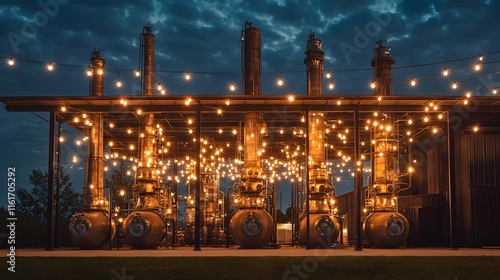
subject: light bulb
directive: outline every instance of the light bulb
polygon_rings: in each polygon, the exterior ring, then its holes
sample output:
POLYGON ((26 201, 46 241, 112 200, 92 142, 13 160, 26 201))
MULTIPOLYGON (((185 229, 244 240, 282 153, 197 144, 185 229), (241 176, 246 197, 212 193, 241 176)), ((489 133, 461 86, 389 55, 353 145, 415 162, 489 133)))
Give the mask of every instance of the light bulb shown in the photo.
POLYGON ((235 87, 234 83, 231 83, 230 85, 230 89, 231 91, 235 91, 236 87, 235 87))
POLYGON ((481 68, 481 67, 480 63, 476 63, 475 68, 474 66, 475 71, 479 71, 481 68))
POLYGON ((414 79, 412 79, 410 83, 410 84, 413 88, 416 84, 416 80, 414 79))
POLYGON ((372 81, 370 85, 371 88, 374 89, 375 89, 376 85, 375 82, 372 81))
POLYGON ((103 73, 104 73, 102 69, 99 69, 98 71, 98 75, 103 75, 103 73))
POLYGON ((474 132, 478 132, 479 131, 479 127, 478 126, 474 126, 473 129, 474 132))
POLYGON ((157 89, 160 91, 162 90, 162 86, 161 83, 158 83, 157 89))
POLYGON ((453 88, 451 89, 457 89, 458 88, 458 84, 455 82, 453 82, 451 87, 453 88))
POLYGON ((15 64, 15 60, 13 58, 9 58, 8 61, 8 65, 13 66, 15 64))
POLYGON ((116 85, 119 89, 122 85, 122 83, 119 79, 116 83, 116 85))
POLYGON ((449 70, 445 68, 444 67, 443 74, 442 72, 443 76, 448 76, 449 72, 449 70))
POLYGON ((329 87, 330 90, 333 90, 334 88, 334 83, 332 82, 330 82, 329 87))
POLYGON ((492 92, 494 95, 498 93, 496 92, 498 92, 496 88, 492 90, 492 92))
POLYGON ((185 76, 185 80, 190 80, 191 76, 190 76, 189 72, 186 72, 185 76))
POLYGON ((138 70, 135 71, 135 76, 138 77, 140 76, 140 71, 138 70))
POLYGON ((49 63, 47 66, 47 68, 49 71, 53 71, 54 70, 54 66, 53 63, 49 63))
POLYGON ((289 95, 288 98, 289 101, 292 102, 294 101, 294 96, 293 95, 289 95))
POLYGON ((92 76, 92 71, 93 70, 89 69, 87 71, 87 76, 90 76, 88 77, 92 76))
POLYGON ((284 83, 281 77, 280 77, 277 82, 278 87, 279 86, 282 86, 284 83))
POLYGON ((330 72, 328 71, 326 75, 326 77, 328 80, 331 76, 330 72))

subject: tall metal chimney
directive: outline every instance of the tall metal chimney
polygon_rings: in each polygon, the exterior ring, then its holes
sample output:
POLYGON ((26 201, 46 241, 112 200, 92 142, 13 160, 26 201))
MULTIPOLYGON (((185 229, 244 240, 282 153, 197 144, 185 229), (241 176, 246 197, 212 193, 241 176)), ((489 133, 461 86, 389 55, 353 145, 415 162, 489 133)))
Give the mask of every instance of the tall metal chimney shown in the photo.
MULTIPOLYGON (((333 216, 335 207, 335 190, 326 169, 324 116, 324 112, 308 112, 309 124, 307 139, 309 146, 308 160, 309 172, 309 197, 305 198, 309 200, 309 212, 304 212, 300 224, 301 239, 310 246, 316 248, 329 248, 332 243, 336 241, 338 235, 340 230, 340 224, 337 218, 333 216), (306 225, 309 219, 309 227, 306 225), (307 236, 309 236, 309 241, 307 242, 307 236)), ((321 40, 315 38, 314 32, 311 32, 307 43, 304 62, 306 66, 307 78, 307 94, 310 96, 318 96, 322 95, 323 81, 322 65, 324 60, 321 40)))
MULTIPOLYGON (((105 243, 112 239, 115 233, 115 225, 108 215, 109 203, 104 194, 103 141, 103 116, 99 113, 89 114, 88 131, 89 143, 86 179, 86 185, 84 186, 83 203, 83 213, 76 214, 70 219, 69 228, 70 237, 75 244, 83 249, 98 248, 104 246, 105 243)), ((105 61, 100 55, 100 52, 96 50, 92 53, 91 62, 92 73, 91 78, 91 96, 103 96, 104 67, 105 61)))
MULTIPOLYGON (((99 209, 106 210, 108 206, 104 197, 103 156, 103 118, 101 114, 97 113, 89 116, 91 126, 89 128, 89 155, 87 168, 87 190, 88 194, 85 198, 84 209, 99 209)), ((91 96, 103 96, 104 67, 105 61, 100 55, 100 52, 96 50, 92 54, 91 61, 92 69, 91 92, 91 96)))
MULTIPOLYGON (((160 143, 158 131, 155 127, 155 117, 153 113, 146 113, 141 122, 141 131, 139 137, 139 151, 138 162, 135 185, 133 186, 135 211, 126 217, 123 223, 123 233, 126 241, 134 248, 154 248, 164 239, 167 233, 167 227, 166 220, 173 215, 169 202, 171 198, 166 194, 165 187, 161 181, 159 167, 159 161, 157 151, 157 145, 160 143)), ((143 30, 141 44, 144 56, 143 61, 144 76, 143 77, 143 96, 154 96, 154 45, 155 35, 153 35, 151 26, 148 24, 143 30)))
MULTIPOLYGON (((273 225, 272 218, 265 208, 264 200, 266 199, 265 177, 265 173, 261 166, 260 153, 259 155, 260 139, 261 113, 255 112, 246 112, 244 115, 244 163, 240 180, 238 184, 238 200, 237 205, 239 209, 234 215, 230 223, 231 233, 235 242, 242 248, 262 248, 269 242, 273 231, 273 225)), ((260 35, 260 29, 251 26, 251 23, 247 21, 245 25, 243 42, 244 58, 244 95, 260 95, 261 56, 260 35)))
POLYGON ((374 67, 374 81, 375 85, 374 90, 374 95, 379 96, 388 96, 392 95, 392 73, 391 75, 392 68, 396 61, 390 54, 391 48, 387 46, 387 40, 381 40, 376 42, 374 50, 374 58, 372 59, 371 66, 374 67))
POLYGON ((148 96, 154 95, 154 50, 155 36, 152 32, 152 28, 149 23, 148 26, 144 27, 142 36, 143 36, 144 66, 143 95, 148 96))

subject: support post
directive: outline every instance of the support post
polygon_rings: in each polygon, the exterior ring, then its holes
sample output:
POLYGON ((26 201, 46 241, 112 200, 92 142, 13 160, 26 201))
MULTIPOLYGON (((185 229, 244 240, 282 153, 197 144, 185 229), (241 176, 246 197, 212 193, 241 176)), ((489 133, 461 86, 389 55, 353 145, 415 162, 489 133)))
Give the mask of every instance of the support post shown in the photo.
POLYGON ((362 251, 362 236, 361 213, 361 191, 363 182, 362 179, 362 167, 359 172, 356 167, 356 162, 360 159, 359 144, 359 113, 356 109, 354 112, 354 157, 355 171, 354 169, 355 175, 354 181, 355 187, 355 213, 354 217, 356 222, 356 242, 355 251, 362 251))
POLYGON ((195 235, 194 233, 195 240, 195 244, 194 251, 201 251, 200 244, 200 236, 201 214, 200 208, 201 206, 201 162, 200 158, 201 150, 201 116, 200 106, 198 103, 196 110, 196 150, 195 154, 196 158, 196 172, 195 195, 195 235))
POLYGON ((455 158, 455 147, 454 132, 451 127, 450 121, 452 116, 453 116, 453 112, 449 111, 447 113, 448 155, 448 196, 450 219, 449 221, 450 225, 450 246, 451 250, 458 250, 457 230, 456 215, 456 189, 455 191, 456 185, 455 158))
POLYGON ((310 204, 309 200, 310 196, 309 179, 309 149, 310 151, 309 142, 309 125, 310 121, 309 114, 309 110, 307 110, 306 113, 306 130, 304 130, 308 132, 306 134, 305 147, 305 162, 306 174, 305 178, 306 194, 306 212, 305 210, 306 216, 306 250, 310 250, 310 240, 309 242, 310 234, 310 212, 309 214, 310 208, 310 204))
POLYGON ((56 137, 55 125, 57 117, 57 114, 54 110, 50 111, 49 132, 49 140, 48 163, 48 187, 47 198, 48 200, 46 213, 47 225, 46 251, 50 251, 54 250, 54 214, 53 216, 54 208, 54 185, 55 157, 56 137))

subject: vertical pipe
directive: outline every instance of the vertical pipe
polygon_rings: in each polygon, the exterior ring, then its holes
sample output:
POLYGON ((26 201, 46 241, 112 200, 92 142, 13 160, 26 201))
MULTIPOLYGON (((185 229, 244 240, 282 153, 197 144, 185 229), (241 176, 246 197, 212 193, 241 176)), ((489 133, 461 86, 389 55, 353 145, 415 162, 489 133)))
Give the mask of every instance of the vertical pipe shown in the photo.
POLYGON ((176 241, 177 236, 178 220, 178 182, 177 184, 178 168, 177 164, 178 162, 178 137, 179 136, 175 135, 175 142, 174 146, 175 148, 175 152, 173 170, 173 184, 175 196, 175 214, 174 218, 173 235, 173 244, 176 244, 177 240, 176 241))
POLYGON ((58 227, 60 204, 60 199, 61 177, 60 155, 61 151, 61 141, 59 141, 59 140, 61 136, 61 122, 58 122, 57 153, 57 182, 56 186, 55 203, 55 221, 54 242, 54 247, 58 249, 58 227))
POLYGON ((359 172, 356 167, 356 162, 360 159, 359 144, 359 113, 356 109, 354 112, 354 147, 355 169, 355 179, 354 177, 355 185, 355 213, 354 217, 356 222, 356 242, 355 251, 362 251, 362 236, 361 213, 361 199, 362 177, 362 168, 359 172))
MULTIPOLYGON (((309 216, 310 208, 310 189, 309 184, 310 180, 309 176, 310 176, 309 160, 310 146, 309 139, 310 135, 307 134, 307 138, 305 142, 305 162, 306 174, 305 178, 306 194, 306 207, 305 211, 306 217, 306 250, 310 250, 310 214, 309 216)), ((309 111, 307 109, 306 114, 306 131, 309 131, 310 121, 309 111)))
POLYGON ((196 160, 196 182, 195 186, 196 190, 195 191, 195 246, 194 251, 201 251, 200 244, 200 235, 201 213, 200 209, 201 205, 201 162, 200 158, 201 150, 201 116, 200 105, 198 104, 196 111, 196 154, 195 152, 196 160))
POLYGON ((453 116, 453 112, 449 111, 447 113, 447 123, 448 145, 448 192, 448 196, 450 219, 449 221, 450 225, 450 246, 452 250, 458 250, 457 230, 456 213, 456 183, 455 160, 455 140, 454 131, 452 131, 450 123, 451 117, 453 116))
POLYGON ((53 109, 50 113, 49 132, 48 170, 48 186, 47 199, 48 199, 46 216, 47 222, 46 250, 49 251, 54 250, 54 219, 53 215, 54 209, 54 177, 55 161, 54 157, 56 141, 55 136, 56 135, 55 126, 57 114, 53 109))

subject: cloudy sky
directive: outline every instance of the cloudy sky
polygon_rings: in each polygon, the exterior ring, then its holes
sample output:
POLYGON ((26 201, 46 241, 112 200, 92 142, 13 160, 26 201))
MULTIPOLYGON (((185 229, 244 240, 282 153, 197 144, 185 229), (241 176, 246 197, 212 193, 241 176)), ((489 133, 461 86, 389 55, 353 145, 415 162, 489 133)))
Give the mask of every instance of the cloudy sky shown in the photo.
MULTIPOLYGON (((304 59, 305 46, 310 30, 315 31, 316 37, 322 40, 325 53, 324 69, 333 73, 334 91, 325 90, 324 94, 347 95, 373 95, 369 85, 372 78, 370 63, 375 42, 384 38, 392 49, 391 55, 397 60, 394 76, 394 95, 461 95, 466 90, 473 90, 477 94, 488 95, 493 87, 500 86, 498 63, 500 59, 500 29, 498 25, 499 2, 492 0, 468 1, 416 1, 390 0, 368 1, 293 1, 279 0, 257 1, 144 1, 118 0, 114 1, 52 0, 30 1, 2 0, 0 8, 0 96, 52 96, 65 95, 86 96, 89 91, 86 73, 92 51, 98 48, 106 61, 105 95, 137 95, 141 82, 132 75, 139 64, 139 36, 144 26, 150 22, 156 37, 156 70, 155 81, 166 85, 168 94, 228 94, 228 84, 235 83, 241 91, 241 29, 246 20, 261 29, 262 45, 262 94, 306 94, 306 81, 304 59), (473 71, 473 67, 482 54, 484 58, 480 72, 473 71), (458 91, 450 91, 450 85, 454 81, 462 83, 458 91), (285 81, 285 86, 280 88, 274 84, 280 75, 285 81), (50 62, 55 63, 55 70, 49 73, 44 66, 50 62), (184 72, 192 72, 192 82, 183 80, 184 72), (113 85, 118 78, 125 84, 119 89, 113 85), (445 78, 440 73, 445 68, 450 69, 450 75, 445 78), (15 66, 8 66, 7 58, 15 58, 15 66), (417 87, 409 87, 410 79, 417 79, 417 87)), ((8 113, 0 107, 0 126, 1 182, 6 182, 7 166, 16 166, 20 187, 24 187, 31 169, 47 169, 48 122, 46 114, 20 113, 8 113)), ((71 154, 75 148, 67 145, 63 154, 71 154)), ((71 170, 77 177, 82 171, 71 170)), ((3 205, 5 192, 0 193, 3 205)), ((62 160, 69 163, 71 159, 67 157, 62 160)))

